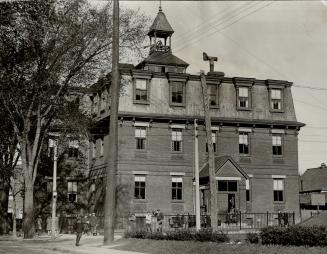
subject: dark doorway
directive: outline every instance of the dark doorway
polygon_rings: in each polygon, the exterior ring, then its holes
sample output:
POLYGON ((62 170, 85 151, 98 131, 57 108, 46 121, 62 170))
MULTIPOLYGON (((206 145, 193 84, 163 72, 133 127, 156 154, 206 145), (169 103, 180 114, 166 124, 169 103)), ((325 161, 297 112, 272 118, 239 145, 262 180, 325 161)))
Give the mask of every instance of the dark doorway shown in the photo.
POLYGON ((231 212, 235 212, 235 194, 233 194, 229 193, 228 196, 228 210, 229 214, 231 212))

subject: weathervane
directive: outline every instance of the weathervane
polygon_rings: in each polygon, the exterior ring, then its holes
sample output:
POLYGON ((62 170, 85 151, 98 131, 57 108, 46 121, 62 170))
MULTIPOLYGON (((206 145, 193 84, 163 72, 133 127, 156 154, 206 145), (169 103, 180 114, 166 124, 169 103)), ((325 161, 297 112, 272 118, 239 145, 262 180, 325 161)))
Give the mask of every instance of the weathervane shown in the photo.
POLYGON ((159 0, 159 11, 162 11, 161 2, 161 0, 159 0))

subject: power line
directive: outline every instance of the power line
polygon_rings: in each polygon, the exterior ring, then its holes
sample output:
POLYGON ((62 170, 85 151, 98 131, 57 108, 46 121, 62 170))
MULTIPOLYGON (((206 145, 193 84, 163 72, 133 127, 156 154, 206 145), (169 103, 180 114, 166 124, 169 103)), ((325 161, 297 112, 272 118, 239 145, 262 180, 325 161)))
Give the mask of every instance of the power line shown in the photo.
POLYGON ((208 38, 216 33, 226 29, 227 28, 238 22, 243 19, 256 12, 262 9, 267 7, 272 4, 274 3, 272 2, 271 2, 267 4, 258 8, 253 11, 250 12, 245 15, 238 18, 232 22, 215 31, 204 36, 199 38, 196 40, 190 43, 185 45, 182 47, 176 49, 175 52, 181 51, 182 50, 192 45, 193 44, 198 42, 204 39, 204 38, 208 38))

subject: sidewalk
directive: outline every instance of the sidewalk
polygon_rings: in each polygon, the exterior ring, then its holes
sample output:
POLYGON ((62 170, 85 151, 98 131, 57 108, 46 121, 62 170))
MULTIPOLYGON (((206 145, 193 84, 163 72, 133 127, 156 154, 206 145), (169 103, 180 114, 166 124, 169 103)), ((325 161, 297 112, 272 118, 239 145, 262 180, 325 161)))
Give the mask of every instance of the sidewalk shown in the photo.
MULTIPOLYGON (((142 254, 138 252, 123 251, 112 249, 118 246, 122 243, 115 242, 112 244, 107 246, 103 246, 103 236, 89 236, 83 235, 80 242, 80 246, 75 246, 75 242, 76 236, 74 235, 60 235, 57 239, 53 240, 48 240, 46 246, 43 246, 47 249, 61 253, 82 254, 142 254)), ((116 233, 115 237, 115 241, 116 241, 122 238, 122 235, 117 235, 116 233)))
POLYGON ((107 246, 103 246, 103 236, 91 236, 83 235, 80 242, 80 246, 75 246, 75 242, 76 236, 72 234, 61 234, 54 240, 49 236, 45 235, 37 236, 33 239, 26 239, 20 238, 14 239, 10 236, 6 237, 1 237, 0 241, 18 241, 27 247, 53 251, 60 253, 83 254, 145 254, 138 252, 123 251, 112 249, 124 243, 116 241, 122 238, 122 234, 115 234, 115 242, 107 246))

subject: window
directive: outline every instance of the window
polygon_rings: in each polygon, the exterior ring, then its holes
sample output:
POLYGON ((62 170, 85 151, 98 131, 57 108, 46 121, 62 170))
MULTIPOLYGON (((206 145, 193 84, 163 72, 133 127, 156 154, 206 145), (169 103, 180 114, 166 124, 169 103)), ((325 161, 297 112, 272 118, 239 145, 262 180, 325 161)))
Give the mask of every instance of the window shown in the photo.
POLYGON ((272 137, 272 149, 273 155, 282 155, 282 136, 279 134, 273 134, 272 137))
POLYGON ((184 102, 184 84, 181 82, 171 82, 171 103, 174 104, 183 104, 184 102))
POLYGON ((180 177, 173 177, 172 180, 172 200, 182 200, 182 193, 183 187, 182 189, 183 183, 183 179, 180 177))
POLYGON ((249 108, 249 88, 247 87, 239 87, 238 90, 238 107, 241 108, 249 108))
POLYGON ((104 140, 102 137, 100 140, 100 156, 103 156, 104 154, 104 140))
POLYGON ((148 100, 148 93, 147 80, 145 79, 135 79, 135 101, 138 102, 147 102, 148 100))
POLYGON ((182 150, 182 129, 172 129, 172 151, 177 152, 181 152, 182 150))
MULTIPOLYGON (((215 153, 216 151, 216 131, 212 131, 211 136, 212 136, 213 150, 215 153)), ((206 143, 206 152, 208 152, 208 143, 206 143)))
POLYGON ((146 148, 146 127, 136 127, 135 130, 136 149, 139 150, 145 150, 146 148))
POLYGON ((90 191, 91 193, 95 192, 96 188, 95 182, 92 182, 90 186, 90 191))
POLYGON ((135 181, 134 198, 137 199, 145 199, 145 177, 141 176, 135 176, 134 181, 135 181))
POLYGON ((249 153, 249 146, 248 133, 244 132, 240 132, 239 135, 239 154, 248 155, 249 153))
POLYGON ((209 102, 209 106, 213 107, 217 107, 218 105, 218 86, 216 85, 207 85, 208 89, 209 102))
POLYGON ((103 111, 105 111, 107 105, 107 101, 108 95, 107 91, 103 91, 101 94, 100 110, 103 111))
POLYGON ((237 192, 237 181, 218 180, 218 191, 227 192, 237 192))
POLYGON ((92 144, 92 158, 96 158, 97 153, 96 148, 96 141, 93 141, 92 144))
POLYGON ((47 193, 52 193, 53 189, 53 182, 52 181, 48 181, 46 182, 47 186, 47 193))
POLYGON ((98 112, 98 106, 99 98, 97 94, 95 94, 93 98, 93 105, 92 112, 93 114, 97 114, 98 112))
POLYGON ((79 152, 79 145, 77 140, 72 140, 74 141, 69 141, 68 153, 68 157, 71 158, 78 158, 79 152))
POLYGON ((67 191, 68 196, 68 200, 71 202, 76 202, 77 200, 77 182, 75 181, 68 181, 68 193, 67 191))
POLYGON ((281 89, 271 89, 270 93, 271 99, 271 109, 276 110, 281 110, 282 108, 282 93, 281 89))
POLYGON ((274 202, 283 202, 284 200, 284 180, 282 179, 273 179, 273 188, 274 202))
POLYGON ((250 183, 249 179, 246 179, 246 201, 250 201, 250 183))

